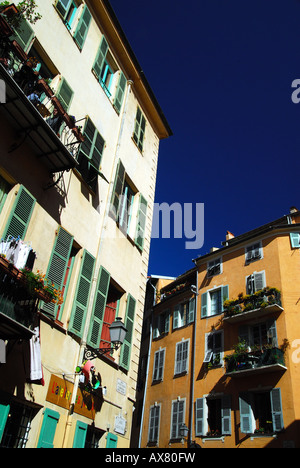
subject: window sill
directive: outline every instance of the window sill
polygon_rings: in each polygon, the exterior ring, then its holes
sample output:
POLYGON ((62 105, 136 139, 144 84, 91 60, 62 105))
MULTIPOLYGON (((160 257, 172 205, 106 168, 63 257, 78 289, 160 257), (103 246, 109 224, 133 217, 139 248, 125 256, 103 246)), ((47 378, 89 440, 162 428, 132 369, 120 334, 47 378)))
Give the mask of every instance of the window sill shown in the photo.
POLYGON ((250 434, 250 440, 252 441, 253 439, 260 438, 276 438, 277 436, 277 434, 275 433, 253 433, 255 434, 250 434))
POLYGON ((203 443, 211 441, 215 442, 216 441, 221 441, 223 444, 225 440, 225 436, 213 437, 208 437, 206 436, 202 438, 202 441, 203 443))

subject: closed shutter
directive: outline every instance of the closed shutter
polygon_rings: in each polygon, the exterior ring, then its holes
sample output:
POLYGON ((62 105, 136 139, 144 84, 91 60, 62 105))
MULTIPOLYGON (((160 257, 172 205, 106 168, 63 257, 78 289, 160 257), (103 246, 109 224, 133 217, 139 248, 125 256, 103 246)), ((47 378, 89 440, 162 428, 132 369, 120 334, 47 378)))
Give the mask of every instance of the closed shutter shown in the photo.
POLYGON ((80 49, 82 49, 86 38, 91 21, 92 16, 87 6, 85 6, 74 35, 74 39, 80 49))
POLYGON ((11 38, 12 40, 16 40, 25 52, 27 52, 30 47, 32 43, 32 41, 35 35, 33 30, 28 22, 25 19, 23 19, 20 26, 17 31, 15 28, 14 34, 15 33, 11 38))
POLYGON ((83 256, 81 264, 81 268, 79 276, 75 298, 73 305, 69 331, 80 337, 82 336, 84 328, 87 309, 90 292, 94 266, 95 262, 95 258, 85 250, 83 256))
POLYGON ((300 248, 300 234, 298 233, 293 233, 295 232, 291 233, 290 234, 291 247, 293 248, 300 248))
POLYGON ((120 71, 120 75, 115 98, 114 102, 114 106, 118 113, 120 113, 124 97, 126 86, 126 78, 122 71, 121 73, 120 71))
POLYGON ((118 437, 115 434, 109 433, 108 432, 107 437, 106 448, 117 448, 118 437))
POLYGON ((85 448, 85 444, 88 426, 86 423, 79 421, 77 421, 76 426, 74 439, 73 444, 73 448, 85 448))
POLYGON ((67 112, 70 106, 74 93, 70 86, 68 84, 64 77, 63 79, 62 77, 59 89, 56 95, 66 112, 67 112))
POLYGON ((36 201, 34 197, 22 186, 21 186, 17 195, 14 206, 4 232, 3 237, 5 239, 7 239, 9 235, 15 238, 19 238, 24 239, 34 207, 36 201))
POLYGON ((254 278, 255 292, 262 290, 265 286, 265 272, 263 271, 264 272, 254 273, 254 278))
POLYGON ((171 439, 179 438, 180 434, 180 427, 183 422, 184 424, 184 415, 185 403, 184 399, 179 401, 173 402, 172 408, 172 412, 171 433, 171 439))
POLYGON ((123 367, 128 370, 129 368, 131 349, 133 334, 134 318, 135 314, 136 300, 128 293, 127 305, 125 325, 127 331, 124 342, 121 349, 120 364, 123 367))
POLYGON ((206 399, 204 398, 198 398, 197 400, 196 398, 195 417, 195 435, 199 437, 204 435, 204 405, 206 405, 206 399))
POLYGON ((121 161, 122 160, 119 160, 115 178, 114 185, 113 193, 110 208, 110 213, 115 220, 117 220, 119 212, 121 197, 122 196, 125 179, 125 169, 121 161))
POLYGON ((137 226, 135 243, 141 250, 143 249, 145 234, 147 207, 147 202, 143 195, 140 195, 139 208, 138 219, 137 226))
POLYGON ((231 396, 229 395, 223 395, 222 400, 221 412, 222 426, 222 435, 231 435, 231 396))
POLYGON ((252 410, 251 405, 250 394, 248 393, 241 393, 239 398, 240 416, 240 429, 242 433, 253 433, 252 420, 252 410))
POLYGON ((37 448, 54 448, 54 438, 58 422, 60 417, 59 413, 50 409, 46 408, 44 414, 43 422, 38 443, 37 448))
MULTIPOLYGON (((62 289, 63 283, 65 276, 67 268, 73 242, 73 236, 66 231, 61 227, 60 227, 56 238, 53 250, 51 256, 47 271, 46 276, 49 281, 54 284, 54 288, 60 290, 62 289)), ((58 306, 53 303, 48 303, 42 302, 40 306, 42 310, 50 315, 55 319, 58 307, 58 306)))
POLYGON ((0 444, 2 439, 6 424, 10 409, 10 407, 11 406, 7 405, 0 404, 0 444))
POLYGON ((193 298, 189 300, 189 306, 188 319, 188 323, 190 323, 194 322, 195 312, 195 298, 193 298))
POLYGON ((201 318, 205 318, 208 315, 207 306, 208 293, 206 292, 201 295, 201 318))
POLYGON ((107 298, 110 280, 110 275, 108 271, 101 267, 99 273, 98 279, 97 290, 93 307, 93 314, 91 319, 90 326, 87 343, 91 346, 97 348, 99 347, 102 327, 107 298))
POLYGON ((103 37, 100 46, 97 53, 95 61, 93 65, 92 70, 95 74, 98 79, 100 80, 102 68, 105 60, 108 49, 108 44, 104 36, 103 37))
POLYGON ((187 341, 182 341, 184 342, 177 343, 176 346, 176 352, 175 371, 175 375, 187 372, 188 366, 188 360, 189 342, 187 341))
POLYGON ((281 431, 284 427, 283 420, 282 408, 281 397, 281 392, 280 388, 275 388, 270 391, 271 400, 272 417, 273 425, 273 429, 276 433, 277 432, 281 431))

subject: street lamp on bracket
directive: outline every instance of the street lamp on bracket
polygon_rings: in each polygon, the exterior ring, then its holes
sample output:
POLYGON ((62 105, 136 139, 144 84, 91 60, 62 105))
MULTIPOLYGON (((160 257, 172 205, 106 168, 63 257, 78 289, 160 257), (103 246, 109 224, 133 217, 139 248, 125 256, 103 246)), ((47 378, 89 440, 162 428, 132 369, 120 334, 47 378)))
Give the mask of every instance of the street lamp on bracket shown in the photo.
POLYGON ((86 347, 84 353, 84 361, 88 360, 92 360, 102 356, 102 355, 107 354, 113 351, 118 350, 123 343, 127 332, 126 328, 120 317, 117 317, 113 323, 109 327, 110 336, 110 340, 112 345, 111 347, 104 347, 96 348, 86 347))

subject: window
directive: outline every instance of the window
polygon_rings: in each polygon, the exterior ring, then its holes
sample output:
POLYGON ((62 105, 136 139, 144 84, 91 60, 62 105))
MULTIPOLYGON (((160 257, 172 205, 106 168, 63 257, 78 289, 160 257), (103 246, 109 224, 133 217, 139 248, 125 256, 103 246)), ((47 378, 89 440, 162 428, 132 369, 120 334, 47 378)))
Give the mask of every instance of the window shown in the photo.
POLYGON ((170 316, 170 311, 168 310, 160 314, 155 316, 154 318, 153 337, 153 338, 157 338, 169 332, 170 316))
POLYGON ((138 107, 136 115, 134 131, 133 135, 133 139, 140 150, 141 152, 143 149, 144 136, 145 132, 146 120, 141 111, 139 107, 138 107))
POLYGON ((222 264, 221 262, 221 258, 218 258, 208 263, 207 270, 207 276, 210 277, 217 275, 221 273, 221 268, 222 264))
POLYGON ((153 377, 152 380, 155 381, 161 381, 163 378, 164 363, 165 357, 165 349, 161 349, 157 351, 156 351, 154 355, 153 377))
POLYGON ((218 437, 231 434, 231 395, 221 395, 219 396, 209 396, 197 399, 195 407, 195 416, 196 436, 205 436, 218 437))
POLYGON ((241 393, 239 397, 240 421, 240 429, 242 433, 250 433, 265 434, 278 432, 283 429, 283 421, 281 397, 281 392, 280 388, 275 388, 270 391, 262 392, 261 391, 255 392, 249 392, 241 393))
POLYGON ((173 330, 184 326, 194 321, 195 307, 195 299, 193 298, 188 301, 181 304, 176 305, 174 309, 173 318, 173 330))
POLYGON ((54 448, 54 440, 55 434, 57 427, 59 421, 60 415, 59 413, 50 409, 46 408, 44 411, 43 422, 37 446, 37 448, 54 448))
POLYGON ((32 420, 34 415, 34 411, 32 408, 18 404, 11 404, 10 406, 0 405, 0 448, 26 448, 27 443, 32 420))
POLYGON ((63 76, 60 82, 59 87, 56 93, 56 95, 66 112, 68 112, 74 93, 73 91, 63 76))
POLYGON ((262 258, 263 255, 261 242, 260 242, 255 243, 255 244, 247 246, 245 250, 245 258, 246 264, 250 263, 251 262, 262 258))
POLYGON ((239 327, 239 341, 245 341, 253 350, 262 348, 267 345, 270 345, 274 347, 278 346, 276 326, 276 319, 269 319, 269 320, 256 323, 256 324, 243 325, 239 327))
POLYGON ((219 314, 223 312, 223 304, 225 300, 229 298, 229 290, 228 286, 220 286, 204 293, 201 296, 201 318, 212 316, 219 314))
POLYGON ((254 272, 253 274, 246 277, 246 294, 251 295, 258 291, 262 290, 266 285, 265 276, 265 272, 263 271, 261 272, 254 272))
POLYGON ((104 431, 98 429, 92 426, 88 426, 84 448, 88 448, 95 449, 99 448, 99 447, 100 440, 104 434, 104 431))
POLYGON ((218 332, 209 333, 205 335, 205 356, 203 362, 209 364, 210 367, 217 367, 223 365, 223 348, 224 350, 223 341, 223 331, 216 331, 218 332))
POLYGON ((58 0, 56 4, 56 8, 58 12, 62 18, 66 27, 70 31, 74 28, 76 17, 81 5, 80 17, 77 23, 76 29, 73 36, 76 43, 80 50, 82 49, 91 23, 92 16, 87 6, 82 4, 81 0, 58 0))
POLYGON ((181 424, 185 422, 185 399, 176 399, 178 400, 172 402, 171 426, 171 431, 170 438, 172 439, 176 439, 181 438, 180 432, 180 428, 181 424))
POLYGON ((290 233, 290 237, 291 245, 292 248, 300 248, 300 234, 295 232, 291 232, 293 233, 290 233))
POLYGON ((14 30, 14 34, 11 38, 12 40, 16 40, 22 48, 26 53, 28 52, 32 44, 35 35, 33 30, 29 23, 29 22, 24 19, 24 21, 23 19, 19 28, 14 30))
POLYGON ((97 191, 97 186, 98 176, 100 173, 100 166, 104 149, 105 144, 104 140, 95 126, 88 116, 85 126, 84 131, 84 136, 85 140, 80 146, 77 159, 79 164, 77 169, 80 173, 82 177, 92 190, 95 192, 97 191))
POLYGON ((148 443, 151 444, 158 444, 159 427, 160 421, 160 405, 155 405, 150 408, 149 424, 148 437, 148 443))
POLYGON ((108 291, 105 309, 103 318, 100 343, 100 348, 111 348, 110 333, 109 328, 111 324, 115 321, 115 319, 118 315, 119 306, 119 302, 122 295, 123 294, 119 291, 110 283, 108 291))
MULTIPOLYGON (((84 7, 79 21, 74 34, 74 39, 80 50, 82 49, 88 32, 92 17, 90 12, 86 5, 84 7)), ((75 10, 70 19, 70 29, 72 26, 75 15, 76 10, 75 10)), ((74 3, 73 1, 73 5, 75 5, 74 3)))
POLYGON ((189 346, 189 340, 185 340, 187 341, 182 341, 176 344, 175 369, 173 374, 178 375, 183 374, 188 372, 188 368, 189 346))

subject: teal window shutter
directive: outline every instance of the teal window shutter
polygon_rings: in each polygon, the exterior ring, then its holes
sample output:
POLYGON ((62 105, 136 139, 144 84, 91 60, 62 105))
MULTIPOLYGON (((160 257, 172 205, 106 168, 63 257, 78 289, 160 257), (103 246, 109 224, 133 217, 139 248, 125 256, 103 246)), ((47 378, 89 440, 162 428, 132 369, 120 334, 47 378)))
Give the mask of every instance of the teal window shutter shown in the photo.
POLYGON ((34 207, 36 201, 34 197, 22 186, 21 186, 17 195, 14 206, 2 237, 6 240, 8 236, 16 237, 15 238, 19 237, 22 239, 24 239, 34 207))
POLYGON ((85 141, 81 144, 80 148, 80 152, 82 152, 87 159, 91 161, 92 165, 94 166, 96 170, 99 170, 103 152, 104 148, 105 141, 104 140, 90 118, 88 118, 85 125, 84 132, 85 141))
POLYGON ((280 388, 273 388, 270 393, 272 414, 273 428, 274 431, 277 432, 281 431, 284 427, 283 420, 282 408, 281 397, 281 392, 280 388))
POLYGON ((71 103, 74 93, 73 91, 67 82, 64 77, 62 77, 59 88, 56 94, 56 95, 66 112, 68 112, 69 106, 70 108, 71 103))
POLYGON ((120 71, 120 75, 118 84, 117 88, 114 102, 114 106, 117 112, 120 113, 124 97, 126 86, 126 78, 122 71, 121 73, 120 71))
POLYGON ((125 180, 125 169, 121 161, 122 160, 119 160, 116 172, 113 191, 112 198, 110 206, 110 214, 116 222, 118 218, 119 210, 121 202, 121 197, 123 193, 123 191, 125 180))
POLYGON ((195 435, 199 437, 200 436, 204 435, 204 405, 206 405, 205 398, 198 398, 197 400, 196 398, 195 413, 195 435))
POLYGON ((147 202, 141 193, 139 203, 138 221, 137 222, 136 237, 135 242, 138 247, 142 250, 143 249, 145 234, 146 221, 147 217, 147 202))
POLYGON ((91 21, 92 16, 87 6, 85 6, 74 35, 74 39, 80 49, 80 51, 83 47, 88 31, 91 21))
POLYGON ((90 253, 85 250, 83 254, 78 282, 73 305, 69 329, 69 331, 80 337, 82 336, 84 328, 87 309, 88 304, 93 273, 95 261, 95 259, 90 253))
POLYGON ((208 293, 206 292, 201 295, 201 318, 205 318, 208 315, 207 306, 208 293))
MULTIPOLYGON (((52 252, 47 271, 46 276, 49 281, 54 284, 54 288, 61 290, 63 285, 63 280, 64 280, 71 251, 73 243, 73 236, 61 227, 59 227, 52 252)), ((54 318, 56 317, 58 306, 53 303, 48 303, 42 302, 40 308, 45 312, 54 318)))
POLYGON ((72 4, 72 1, 74 0, 58 0, 56 4, 56 8, 63 18, 64 19, 66 19, 68 13, 72 4))
POLYGON ((85 444, 88 426, 86 423, 79 421, 77 421, 76 424, 75 434, 73 444, 73 448, 85 448, 85 444))
POLYGON ((227 285, 222 287, 222 311, 224 310, 223 303, 227 300, 229 299, 229 286, 227 285))
POLYGON ((89 332, 88 337, 87 344, 93 347, 98 348, 100 343, 101 334, 104 315, 109 287, 110 281, 110 275, 108 271, 101 267, 99 273, 98 279, 97 290, 93 307, 93 314, 91 319, 89 332))
POLYGON ((25 18, 21 23, 20 28, 19 26, 18 30, 15 29, 14 33, 15 33, 11 38, 12 40, 16 40, 25 52, 27 52, 30 46, 35 35, 33 29, 25 18))
POLYGON ((144 136, 145 132, 146 120, 141 111, 138 107, 137 111, 133 136, 133 139, 137 145, 141 152, 143 150, 143 146, 144 136))
POLYGON ((118 437, 115 434, 109 433, 108 432, 107 437, 106 448, 117 448, 118 437))
POLYGON ((43 422, 38 443, 37 448, 54 448, 54 438, 58 422, 60 417, 59 413, 50 409, 46 408, 44 414, 43 422))
POLYGON ((0 444, 2 439, 6 424, 10 409, 10 407, 11 406, 7 405, 0 404, 0 444))
POLYGON ((96 57, 95 61, 93 65, 92 70, 96 76, 99 81, 101 80, 101 73, 103 66, 108 50, 108 44, 104 36, 103 35, 96 57))
POLYGON ((239 398, 240 416, 240 429, 242 433, 253 433, 252 412, 251 401, 251 397, 250 393, 241 393, 239 398))
POLYGON ((222 398, 221 414, 222 426, 222 435, 231 435, 231 395, 223 395, 222 398))
POLYGON ((131 349, 133 334, 134 317, 135 315, 136 300, 128 293, 127 304, 125 322, 125 326, 127 331, 124 342, 121 348, 120 365, 127 370, 129 369, 131 349))
POLYGON ((300 234, 298 233, 292 232, 291 234, 290 232, 290 236, 291 246, 293 248, 300 248, 300 234))

